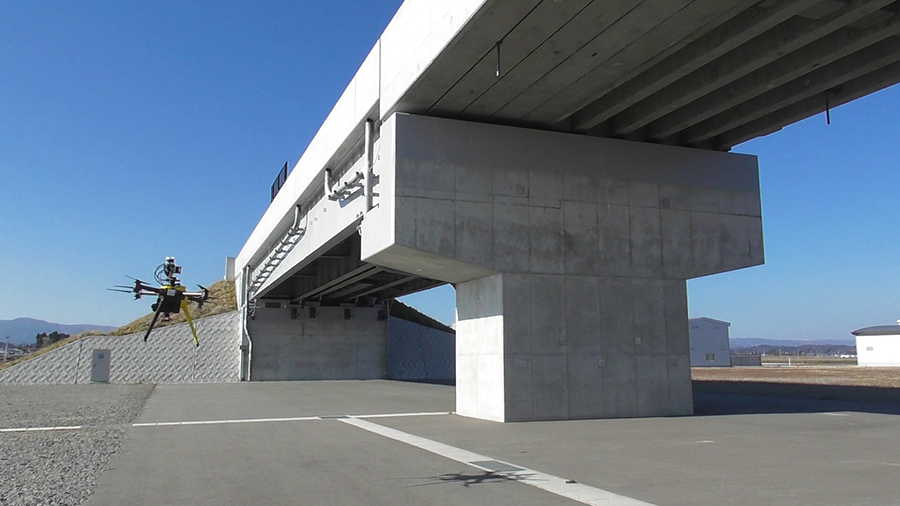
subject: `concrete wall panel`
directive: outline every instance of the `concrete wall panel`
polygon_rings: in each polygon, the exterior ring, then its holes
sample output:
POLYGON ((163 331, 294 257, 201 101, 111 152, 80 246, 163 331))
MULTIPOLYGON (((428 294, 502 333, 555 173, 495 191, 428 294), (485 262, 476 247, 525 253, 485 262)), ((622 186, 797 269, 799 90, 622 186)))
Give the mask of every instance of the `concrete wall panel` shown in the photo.
POLYGON ((599 248, 599 262, 598 269, 601 275, 616 276, 624 276, 630 274, 631 260, 631 239, 629 207, 625 206, 607 204, 598 206, 599 248))
POLYGON ((663 271, 664 277, 671 279, 687 279, 693 272, 693 253, 691 219, 691 215, 689 211, 669 209, 660 209, 660 219, 662 258, 663 271))
POLYGON ((662 253, 662 241, 660 215, 659 210, 636 207, 630 207, 631 261, 630 272, 633 276, 658 278, 663 276, 662 253))
POLYGON ((598 275, 600 271, 599 266, 600 249, 598 215, 596 204, 567 201, 563 203, 564 235, 565 273, 579 275, 598 275))
POLYGON ((603 409, 604 417, 609 418, 634 417, 637 413, 637 403, 635 363, 635 355, 610 353, 605 355, 603 368, 602 383, 604 387, 603 394, 603 409))
POLYGON ((416 210, 416 249, 424 252, 446 257, 453 258, 456 250, 455 237, 456 222, 455 213, 455 202, 451 200, 418 199, 416 210))
POLYGON ((686 281, 666 281, 663 289, 665 301, 665 327, 667 351, 668 355, 685 355, 689 353, 688 305, 687 300, 686 281))
POLYGON ((530 264, 530 225, 528 207, 517 205, 494 204, 493 209, 493 268, 499 271, 527 272, 530 264))
POLYGON ((532 355, 532 374, 533 420, 559 420, 568 418, 568 381, 562 380, 568 377, 566 355, 532 355))
POLYGON ((575 354, 590 353, 599 355, 603 350, 601 335, 600 304, 600 289, 598 279, 593 277, 565 276, 565 315, 567 352, 571 355, 575 354))
POLYGON ((528 231, 529 235, 529 248, 530 258, 529 267, 526 272, 561 274, 565 269, 565 256, 563 224, 563 214, 561 209, 542 207, 528 207, 529 221, 528 231))
POLYGON ((633 289, 626 279, 620 278, 604 278, 599 280, 600 290, 600 318, 601 324, 600 331, 603 337, 603 353, 608 356, 619 355, 631 355, 635 352, 634 315, 633 289))
POLYGON ((635 282, 633 294, 634 298, 634 309, 633 316, 634 320, 635 352, 645 354, 667 354, 665 318, 665 302, 663 280, 641 280, 635 282))
POLYGON ((461 261, 478 265, 493 265, 493 205, 489 203, 459 201, 458 199, 455 203, 455 258, 461 261))
POLYGON ((531 354, 519 354, 511 353, 505 355, 504 364, 504 402, 504 421, 530 421, 535 419, 533 407, 534 401, 532 383, 532 363, 533 359, 531 354))
POLYGON ((352 319, 344 319, 344 308, 332 307, 317 308, 316 318, 310 318, 308 311, 299 311, 295 320, 290 318, 290 309, 277 309, 257 308, 255 319, 248 321, 248 327, 253 338, 253 353, 251 367, 251 378, 258 381, 291 380, 373 379, 383 378, 386 365, 387 326, 385 321, 378 321, 378 308, 352 308, 352 319))
MULTIPOLYGON (((530 314, 532 334, 531 352, 545 354, 558 354, 564 352, 567 341, 565 305, 565 280, 562 276, 536 275, 530 277, 530 314)), ((507 297, 514 297, 509 292, 507 297)))
POLYGON ((503 291, 514 295, 502 297, 504 325, 503 332, 503 350, 507 353, 532 353, 532 335, 531 314, 533 309, 532 300, 532 293, 529 276, 517 274, 502 274, 503 291))
POLYGON ((602 354, 581 353, 568 355, 567 360, 568 385, 567 389, 568 399, 568 419, 589 419, 604 418, 603 403, 604 395, 597 394, 606 391, 603 381, 603 367, 605 363, 602 354))
POLYGON ((691 210, 691 192, 689 187, 685 186, 666 184, 659 184, 660 208, 664 209, 683 210, 691 210))
POLYGON ((669 414, 668 359, 667 355, 647 354, 635 355, 637 416, 646 417, 665 416, 669 414))

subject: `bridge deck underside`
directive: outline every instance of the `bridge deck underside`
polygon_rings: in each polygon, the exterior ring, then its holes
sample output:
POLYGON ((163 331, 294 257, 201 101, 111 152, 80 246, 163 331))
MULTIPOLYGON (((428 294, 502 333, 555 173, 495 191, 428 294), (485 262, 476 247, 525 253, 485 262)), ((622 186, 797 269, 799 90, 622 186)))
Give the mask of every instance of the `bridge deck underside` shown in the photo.
POLYGON ((373 265, 360 260, 360 238, 358 234, 354 234, 337 245, 264 295, 266 299, 282 299, 301 306, 310 305, 330 306, 349 305, 370 306, 382 301, 396 298, 445 284, 443 282, 373 265))
POLYGON ((395 107, 396 111, 710 149, 723 150, 805 118, 900 82, 900 25, 896 0, 565 0, 528 0, 512 2, 490 1, 476 13, 395 107))

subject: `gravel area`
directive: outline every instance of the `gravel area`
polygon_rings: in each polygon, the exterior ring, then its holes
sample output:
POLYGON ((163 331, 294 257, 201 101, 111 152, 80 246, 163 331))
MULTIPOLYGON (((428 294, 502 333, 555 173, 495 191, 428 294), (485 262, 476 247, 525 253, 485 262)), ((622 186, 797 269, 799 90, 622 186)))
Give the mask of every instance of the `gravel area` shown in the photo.
POLYGON ((0 506, 80 505, 90 496, 101 473, 109 468, 110 462, 127 436, 127 425, 138 416, 153 389, 152 385, 90 385, 42 385, 28 386, 0 385, 0 428, 63 426, 82 425, 83 429, 67 431, 19 433, 0 433, 0 468, 3 482, 0 488, 0 506))

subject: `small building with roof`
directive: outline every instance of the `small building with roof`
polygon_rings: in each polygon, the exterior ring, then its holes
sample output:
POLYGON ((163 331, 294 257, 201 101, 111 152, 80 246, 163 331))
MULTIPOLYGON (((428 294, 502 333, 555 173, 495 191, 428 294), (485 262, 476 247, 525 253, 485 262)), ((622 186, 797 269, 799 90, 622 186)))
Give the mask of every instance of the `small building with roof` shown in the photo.
POLYGON ((729 333, 730 323, 705 317, 689 319, 690 359, 692 367, 705 366, 726 367, 731 365, 730 356, 730 346, 729 333))
POLYGON ((897 325, 884 325, 868 327, 851 332, 856 338, 857 357, 859 366, 887 367, 900 367, 900 319, 897 325))

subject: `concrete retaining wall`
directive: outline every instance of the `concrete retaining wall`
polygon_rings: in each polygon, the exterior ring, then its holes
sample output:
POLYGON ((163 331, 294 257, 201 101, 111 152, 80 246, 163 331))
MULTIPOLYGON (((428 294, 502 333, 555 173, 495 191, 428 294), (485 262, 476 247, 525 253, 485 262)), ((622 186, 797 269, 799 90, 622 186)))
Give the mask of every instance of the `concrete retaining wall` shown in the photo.
POLYGON ((401 319, 391 317, 388 322, 387 378, 396 380, 450 382, 455 380, 455 334, 428 327, 401 319))
POLYGON ((90 382, 92 349, 110 349, 111 353, 110 383, 132 384, 141 383, 216 383, 239 381, 240 357, 239 312, 231 312, 194 321, 201 344, 196 347, 188 325, 180 324, 154 330, 147 343, 143 342, 143 333, 118 337, 106 336, 88 337, 0 372, 0 384, 65 384, 90 382))
POLYGON ((384 377, 386 366, 387 325, 385 320, 379 320, 379 308, 350 308, 351 318, 345 320, 345 307, 315 307, 315 317, 311 317, 309 308, 298 309, 292 318, 291 308, 269 308, 261 307, 256 310, 255 318, 249 322, 248 327, 253 341, 251 371, 251 381, 295 380, 379 379, 384 377))

